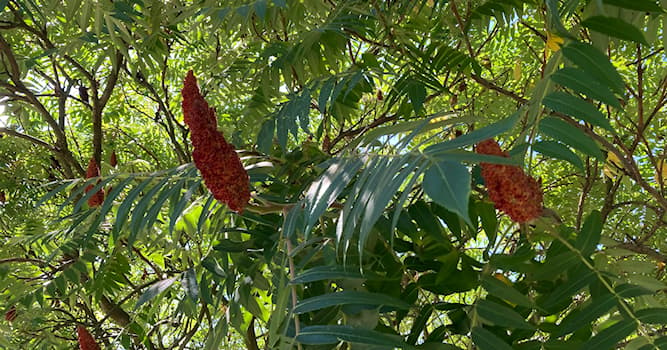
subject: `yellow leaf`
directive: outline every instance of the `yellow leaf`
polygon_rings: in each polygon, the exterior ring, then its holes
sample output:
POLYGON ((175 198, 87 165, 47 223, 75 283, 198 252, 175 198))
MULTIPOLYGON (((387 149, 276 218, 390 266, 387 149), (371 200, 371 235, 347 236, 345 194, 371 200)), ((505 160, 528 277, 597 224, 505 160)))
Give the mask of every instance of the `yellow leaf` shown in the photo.
POLYGON ((555 34, 548 32, 547 33, 547 40, 546 45, 548 49, 554 52, 559 51, 561 47, 564 42, 564 39, 555 34))
POLYGON ((513 73, 513 79, 517 81, 521 79, 522 72, 521 61, 518 59, 517 59, 514 66, 513 73))
POLYGON ((664 159, 660 159, 657 163, 657 165, 655 177, 655 181, 660 184, 660 179, 662 179, 663 184, 667 182, 667 163, 664 159))
POLYGON ((493 276, 497 279, 509 286, 512 286, 512 283, 507 277, 500 273, 495 273, 493 276))
POLYGON ((611 163, 618 168, 623 169, 623 167, 622 163, 616 154, 612 152, 608 152, 607 155, 607 161, 611 163))
POLYGON ((622 172, 623 167, 622 163, 615 153, 607 152, 607 156, 606 161, 604 165, 603 171, 604 175, 611 179, 615 179, 617 176, 622 175, 623 171, 622 172))

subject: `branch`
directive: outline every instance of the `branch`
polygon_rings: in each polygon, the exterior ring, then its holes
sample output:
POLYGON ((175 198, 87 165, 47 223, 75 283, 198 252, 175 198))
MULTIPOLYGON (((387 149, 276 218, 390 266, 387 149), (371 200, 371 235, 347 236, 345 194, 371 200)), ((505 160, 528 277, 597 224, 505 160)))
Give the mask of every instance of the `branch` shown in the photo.
POLYGON ((8 128, 0 127, 0 134, 4 134, 27 140, 34 144, 45 148, 53 152, 58 152, 58 149, 46 142, 40 139, 8 128))
POLYGON ((509 97, 513 99, 522 104, 526 104, 529 100, 521 96, 516 93, 503 88, 497 85, 490 81, 485 79, 478 75, 472 74, 471 76, 476 82, 485 87, 491 90, 497 91, 501 94, 509 97))
POLYGON ((47 262, 42 260, 30 258, 8 258, 4 259, 0 259, 0 265, 9 263, 22 262, 32 263, 36 264, 40 266, 48 266, 47 262))
POLYGON ((667 256, 655 250, 644 245, 639 244, 635 243, 620 243, 612 248, 620 248, 634 252, 646 255, 658 261, 667 262, 667 256))
POLYGON ((383 124, 397 119, 398 115, 394 114, 395 115, 388 116, 384 115, 372 121, 369 125, 361 127, 354 129, 349 129, 341 132, 332 140, 330 144, 332 148, 339 142, 343 139, 349 137, 355 136, 383 124))
POLYGON ((102 123, 102 112, 112 94, 116 84, 122 64, 123 57, 120 51, 116 49, 115 57, 111 59, 113 65, 106 84, 101 96, 98 95, 98 85, 92 86, 92 94, 93 110, 92 114, 93 136, 93 156, 99 165, 101 164, 103 136, 102 123))
MULTIPOLYGON (((10 77, 14 85, 4 82, 2 85, 15 93, 19 92, 26 97, 21 99, 34 106, 52 130, 56 137, 55 153, 62 159, 64 163, 69 165, 63 168, 69 177, 74 177, 74 171, 83 176, 85 172, 79 163, 75 160, 68 147, 66 135, 60 127, 58 123, 48 110, 40 101, 35 94, 26 87, 21 80, 20 75, 20 70, 15 57, 11 48, 2 35, 0 33, 0 51, 6 56, 9 61, 10 69, 10 77)), ((23 27, 31 28, 24 24, 23 27)))

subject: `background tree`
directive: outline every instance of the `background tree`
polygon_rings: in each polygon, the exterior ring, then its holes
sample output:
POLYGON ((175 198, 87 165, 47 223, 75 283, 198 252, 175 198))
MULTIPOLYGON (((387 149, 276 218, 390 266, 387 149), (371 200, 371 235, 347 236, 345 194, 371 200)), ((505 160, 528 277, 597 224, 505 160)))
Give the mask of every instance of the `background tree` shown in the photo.
POLYGON ((386 348, 459 349, 663 348, 667 345, 665 286, 665 105, 667 98, 663 5, 650 0, 556 1, 277 1, 66 1, 0 0, 0 100, 5 112, 0 130, 0 306, 6 321, 0 325, 0 347, 17 349, 88 348, 94 339, 102 348, 125 349, 351 349, 386 348), (218 128, 236 149, 249 175, 251 199, 243 211, 233 212, 212 197, 192 162, 191 128, 184 123, 181 91, 187 71, 193 71, 203 98, 215 109, 218 128))

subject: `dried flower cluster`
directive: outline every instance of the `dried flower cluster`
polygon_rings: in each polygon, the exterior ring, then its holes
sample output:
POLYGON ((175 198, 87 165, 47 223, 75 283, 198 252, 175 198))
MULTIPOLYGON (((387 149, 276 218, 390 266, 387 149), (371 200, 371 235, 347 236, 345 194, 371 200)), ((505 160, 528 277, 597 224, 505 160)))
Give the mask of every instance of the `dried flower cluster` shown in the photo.
MULTIPOLYGON (((87 179, 101 176, 100 175, 100 170, 98 165, 93 156, 89 162, 87 169, 86 176, 87 179)), ((100 190, 91 196, 88 200, 88 205, 91 207, 97 207, 101 205, 104 201, 104 190, 100 189, 100 190)), ((86 187, 85 192, 87 193, 95 187, 95 185, 91 184, 86 187)))
POLYGON ((100 347, 92 336, 87 330, 84 326, 79 324, 77 327, 77 334, 79 346, 79 350, 101 350, 100 347))
POLYGON ((182 105, 185 123, 190 127, 191 140, 194 148, 193 155, 194 163, 199 170, 206 185, 216 199, 227 204, 230 209, 240 213, 250 199, 249 178, 233 146, 227 142, 222 134, 217 129, 217 121, 215 113, 202 96, 197 85, 196 79, 192 71, 188 71, 181 94, 183 98, 182 105))
MULTIPOLYGON (((520 223, 524 223, 538 217, 542 214, 543 193, 538 182, 533 178, 525 174, 523 170, 517 166, 499 164, 481 163, 481 173, 486 185, 490 198, 494 203, 496 208, 504 212, 514 221, 520 223)), ((477 153, 482 154, 509 157, 508 152, 503 152, 496 141, 490 139, 479 143, 477 146, 477 153)))

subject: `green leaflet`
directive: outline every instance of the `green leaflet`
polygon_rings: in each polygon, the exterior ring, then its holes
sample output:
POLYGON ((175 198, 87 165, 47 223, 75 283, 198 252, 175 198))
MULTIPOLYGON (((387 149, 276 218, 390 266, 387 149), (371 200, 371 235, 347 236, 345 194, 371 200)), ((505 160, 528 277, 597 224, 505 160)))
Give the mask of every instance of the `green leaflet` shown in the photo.
POLYGON ((374 273, 366 272, 362 274, 358 266, 353 266, 349 265, 345 266, 337 265, 332 266, 320 266, 311 268, 300 273, 289 283, 294 284, 300 284, 323 280, 340 279, 377 279, 381 277, 374 273))
POLYGON ((602 0, 606 4, 611 5, 627 9, 639 11, 644 12, 665 12, 655 1, 649 0, 602 0))
POLYGON ((178 278, 178 275, 170 278, 159 281, 150 286, 139 298, 137 302, 134 307, 135 310, 147 302, 151 300, 171 286, 178 278))
POLYGON ((605 158, 603 153, 594 141, 581 130, 569 124, 562 120, 552 117, 547 117, 540 121, 539 130, 542 133, 566 144, 586 154, 596 158, 602 161, 605 158))
POLYGON ((411 305, 401 300, 384 294, 357 291, 344 291, 340 292, 323 294, 300 301, 294 309, 295 314, 300 314, 332 306, 340 305, 353 304, 375 305, 376 306, 390 307, 394 309, 409 309, 411 305))
POLYGON ((533 325, 529 323, 520 315, 515 311, 506 306, 504 306, 494 302, 486 300, 478 300, 475 309, 479 316, 488 323, 492 325, 511 328, 526 329, 531 330, 536 328, 533 325))
POLYGON ((473 328, 471 334, 473 342, 478 346, 480 350, 512 350, 512 347, 500 338, 488 330, 478 326, 473 328))
POLYGON ((589 214, 589 215, 586 219, 580 232, 577 236, 575 243, 575 247, 579 250, 584 257, 588 257, 592 254, 600 240, 602 229, 602 219, 599 211, 595 210, 589 214))
POLYGON ((398 336, 366 329, 354 328, 350 326, 338 325, 318 325, 314 326, 303 327, 297 336, 297 340, 303 344, 333 344, 339 341, 344 341, 361 344, 369 345, 384 346, 394 348, 399 347, 403 349, 413 349, 414 347, 404 342, 402 338, 398 336))
POLYGON ((551 80, 574 91, 585 95, 590 98, 598 100, 604 103, 622 110, 622 107, 619 101, 609 88, 596 81, 595 78, 582 69, 570 67, 566 67, 557 71, 551 75, 551 80))
POLYGON ((609 131, 614 131, 611 125, 604 115, 592 104, 580 98, 564 92, 557 91, 546 96, 542 101, 545 106, 555 111, 583 120, 592 124, 603 128, 609 131))
POLYGON ((568 334, 577 330, 583 326, 591 323, 600 317, 608 313, 616 306, 617 302, 616 297, 612 294, 605 294, 597 298, 591 299, 583 308, 572 311, 561 321, 558 328, 552 334, 553 337, 559 337, 568 334))
POLYGON ((610 88, 617 94, 623 96, 625 92, 625 84, 623 79, 607 56, 591 45, 586 43, 573 41, 567 45, 563 46, 561 50, 564 57, 581 69, 587 72, 596 78, 600 82, 606 85, 610 88))
POLYGON ((473 131, 451 140, 446 141, 427 147, 423 152, 428 155, 436 156, 440 153, 459 149, 494 137, 497 135, 510 130, 515 125, 519 118, 519 113, 517 112, 502 120, 497 122, 473 131))
POLYGON ((582 349, 608 349, 614 347, 616 344, 630 335, 637 329, 637 323, 633 320, 622 320, 617 323, 599 332, 580 347, 582 349))
POLYGON ((638 310, 635 314, 639 320, 643 323, 654 324, 667 324, 667 308, 648 308, 646 309, 638 310))
POLYGON ((546 156, 567 161, 573 165, 577 168, 582 171, 584 170, 584 165, 581 159, 573 152, 566 146, 556 141, 541 141, 533 144, 533 150, 534 150, 546 156))
POLYGON ((492 276, 487 275, 483 275, 481 279, 481 284, 484 289, 490 294, 494 296, 505 300, 511 303, 519 305, 528 307, 532 306, 532 301, 525 295, 521 293, 513 287, 506 284, 492 276))
POLYGON ((184 272, 181 276, 182 280, 182 285, 187 296, 195 303, 199 300, 199 287, 196 278, 196 274, 193 267, 184 272))
POLYGON ((467 168, 459 163, 448 161, 435 163, 424 173, 423 186, 424 192, 437 203, 448 210, 456 213, 470 225, 472 226, 468 213, 468 204, 471 187, 470 186, 471 178, 467 168))
POLYGON ((581 22, 581 25, 589 29, 614 37, 625 40, 636 42, 636 43, 648 45, 648 43, 640 30, 631 24, 619 18, 603 16, 592 16, 581 22))

